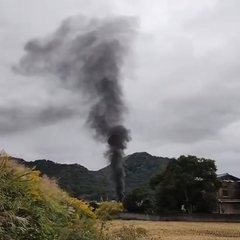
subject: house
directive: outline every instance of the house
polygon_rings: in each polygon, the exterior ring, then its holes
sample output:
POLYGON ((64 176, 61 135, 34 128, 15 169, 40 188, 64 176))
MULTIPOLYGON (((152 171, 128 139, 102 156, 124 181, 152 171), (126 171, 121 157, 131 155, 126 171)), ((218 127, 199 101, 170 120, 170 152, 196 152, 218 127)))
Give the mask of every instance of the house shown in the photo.
POLYGON ((217 212, 223 214, 240 214, 240 179, 235 176, 231 175, 227 173, 223 173, 225 174, 220 174, 216 177, 222 182, 222 185, 218 192, 218 201, 217 212))

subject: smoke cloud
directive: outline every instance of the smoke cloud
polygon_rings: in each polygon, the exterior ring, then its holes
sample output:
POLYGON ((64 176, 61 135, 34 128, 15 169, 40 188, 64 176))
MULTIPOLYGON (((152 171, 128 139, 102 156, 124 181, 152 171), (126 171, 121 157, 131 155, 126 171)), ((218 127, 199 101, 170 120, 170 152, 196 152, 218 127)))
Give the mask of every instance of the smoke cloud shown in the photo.
MULTIPOLYGON (((86 122, 89 127, 94 130, 97 139, 108 144, 108 149, 105 156, 109 159, 113 174, 118 200, 122 201, 124 194, 124 175, 123 158, 124 152, 130 139, 129 131, 123 126, 124 118, 127 109, 123 100, 122 81, 122 68, 125 58, 129 52, 134 35, 135 36, 137 24, 137 19, 130 17, 111 17, 99 19, 89 19, 82 16, 68 18, 62 22, 58 29, 46 37, 41 39, 33 39, 27 42, 24 48, 25 54, 20 60, 18 65, 13 68, 16 73, 31 76, 39 75, 43 77, 51 77, 52 80, 61 81, 62 86, 83 95, 90 105, 89 113, 86 122)), ((80 108, 82 103, 78 103, 80 108)))

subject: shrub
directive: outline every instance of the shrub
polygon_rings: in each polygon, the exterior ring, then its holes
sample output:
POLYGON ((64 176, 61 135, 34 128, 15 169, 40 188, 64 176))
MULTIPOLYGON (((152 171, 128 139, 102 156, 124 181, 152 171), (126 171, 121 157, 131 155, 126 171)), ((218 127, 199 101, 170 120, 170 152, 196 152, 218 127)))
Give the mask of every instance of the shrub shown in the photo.
POLYGON ((102 219, 108 220, 118 218, 118 214, 123 211, 123 208, 122 203, 121 203, 114 201, 104 201, 106 202, 101 202, 98 209, 95 212, 98 217, 102 219))

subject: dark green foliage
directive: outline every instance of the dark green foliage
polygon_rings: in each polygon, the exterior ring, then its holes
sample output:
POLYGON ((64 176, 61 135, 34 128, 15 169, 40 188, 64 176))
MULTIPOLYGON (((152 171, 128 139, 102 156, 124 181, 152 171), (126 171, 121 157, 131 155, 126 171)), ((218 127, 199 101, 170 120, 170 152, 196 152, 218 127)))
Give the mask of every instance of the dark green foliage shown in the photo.
POLYGON ((186 212, 207 213, 212 212, 217 200, 217 191, 221 185, 217 178, 215 161, 210 159, 198 158, 194 156, 180 156, 177 160, 173 161, 167 166, 166 170, 159 173, 154 177, 150 181, 151 188, 155 190, 156 212, 166 212, 181 211, 181 208, 184 204, 186 212))
MULTIPOLYGON (((27 167, 32 167, 36 166, 37 170, 41 171, 42 174, 58 180, 59 186, 73 196, 85 199, 92 200, 111 199, 115 198, 115 192, 113 184, 111 180, 111 170, 109 166, 106 167, 97 171, 90 171, 86 168, 78 164, 61 164, 46 160, 38 160, 30 162, 27 162, 19 158, 18 161, 24 163, 27 167)), ((154 175, 161 169, 165 168, 171 159, 167 158, 156 157, 144 152, 140 153, 135 153, 126 157, 125 160, 125 168, 126 176, 125 180, 126 188, 126 194, 137 188, 149 189, 149 178, 154 175)))
POLYGON ((153 208, 152 203, 152 193, 150 192, 144 191, 143 189, 137 188, 130 193, 126 195, 123 201, 123 206, 128 212, 133 213, 147 213, 151 212, 152 208, 153 208))

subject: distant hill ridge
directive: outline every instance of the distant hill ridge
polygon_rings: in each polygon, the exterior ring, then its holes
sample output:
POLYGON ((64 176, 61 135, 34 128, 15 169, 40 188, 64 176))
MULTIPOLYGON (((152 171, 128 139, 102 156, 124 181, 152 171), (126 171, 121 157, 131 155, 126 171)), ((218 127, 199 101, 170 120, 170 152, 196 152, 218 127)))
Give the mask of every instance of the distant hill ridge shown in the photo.
MULTIPOLYGON (((115 198, 115 193, 113 184, 111 180, 111 170, 109 166, 103 168, 97 171, 91 171, 79 164, 64 164, 56 163, 52 161, 43 159, 32 161, 25 161, 24 159, 16 158, 12 158, 30 168, 35 167, 44 175, 44 174, 51 178, 57 179, 60 187, 76 197, 82 197, 82 198, 99 200, 101 198, 115 198)), ((132 154, 125 157, 125 169, 126 175, 125 179, 126 189, 126 193, 138 187, 149 189, 149 180, 151 176, 157 173, 160 169, 165 168, 172 159, 168 158, 153 156, 146 152, 139 152, 132 154)))

